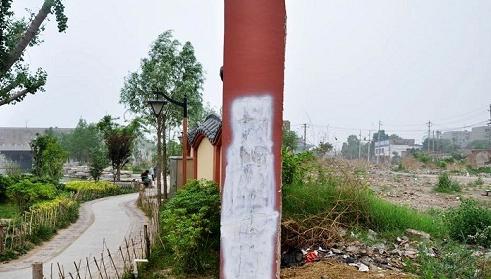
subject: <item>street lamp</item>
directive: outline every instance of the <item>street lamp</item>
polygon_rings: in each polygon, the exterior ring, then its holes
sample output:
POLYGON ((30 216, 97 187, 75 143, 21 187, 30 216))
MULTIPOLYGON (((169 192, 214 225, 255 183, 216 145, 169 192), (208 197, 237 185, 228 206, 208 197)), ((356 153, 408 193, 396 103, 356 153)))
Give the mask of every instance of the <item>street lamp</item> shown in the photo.
POLYGON ((147 102, 150 106, 155 117, 157 118, 161 115, 163 108, 167 101, 163 100, 153 99, 155 100, 150 100, 147 102))
MULTIPOLYGON (((162 111, 164 105, 168 102, 183 108, 183 126, 182 149, 182 169, 183 167, 182 174, 183 174, 182 181, 182 185, 185 185, 187 178, 187 144, 188 138, 187 140, 188 112, 188 103, 187 96, 184 96, 184 101, 180 102, 171 98, 163 93, 155 92, 156 96, 161 96, 165 99, 150 100, 148 102, 157 118, 162 111)), ((164 196, 167 197, 167 193, 164 193, 164 196)))

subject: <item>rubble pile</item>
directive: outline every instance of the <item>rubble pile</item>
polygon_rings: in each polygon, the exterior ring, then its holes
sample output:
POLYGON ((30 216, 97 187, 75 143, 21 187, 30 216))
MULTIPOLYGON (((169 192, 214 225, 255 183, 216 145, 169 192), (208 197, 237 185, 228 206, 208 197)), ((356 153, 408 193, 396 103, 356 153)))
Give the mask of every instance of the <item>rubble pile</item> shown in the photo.
MULTIPOLYGON (((65 165, 64 168, 64 176, 68 178, 80 179, 85 180, 91 178, 89 166, 85 165, 65 165)), ((139 175, 134 175, 131 171, 121 170, 121 181, 131 181, 134 179, 138 179, 139 175)), ((108 167, 103 172, 101 178, 103 180, 109 180, 109 181, 113 180, 113 172, 112 168, 108 167)))
MULTIPOLYGON (((307 250, 291 249, 284 252, 282 256, 282 266, 294 266, 321 260, 326 259, 334 260, 345 263, 352 266, 356 266, 360 272, 364 272, 376 270, 387 270, 400 271, 404 268, 406 259, 415 259, 420 252, 418 249, 419 244, 423 242, 431 243, 429 234, 414 230, 408 229, 404 235, 396 238, 391 244, 386 241, 376 242, 377 233, 370 230, 367 237, 372 241, 377 243, 371 245, 357 241, 359 240, 334 243, 328 247, 318 247, 315 249, 305 249, 307 250), (299 256, 299 250, 303 254, 303 258, 299 256)), ((432 257, 437 257, 438 251, 434 248, 426 248, 423 252, 432 257)))

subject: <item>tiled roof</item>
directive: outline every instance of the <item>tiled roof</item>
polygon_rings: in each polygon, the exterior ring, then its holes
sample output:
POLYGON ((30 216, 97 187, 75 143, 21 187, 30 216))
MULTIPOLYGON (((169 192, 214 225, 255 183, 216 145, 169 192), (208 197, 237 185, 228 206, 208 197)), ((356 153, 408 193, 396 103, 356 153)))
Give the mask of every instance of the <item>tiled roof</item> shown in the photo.
POLYGON ((207 137, 210 142, 214 145, 216 145, 221 137, 221 133, 222 121, 220 117, 214 114, 210 114, 206 119, 195 128, 190 131, 188 137, 190 146, 195 146, 200 138, 200 135, 207 137))
MULTIPOLYGON (((31 151, 30 143, 36 136, 36 134, 44 134, 50 128, 28 128, 6 127, 0 127, 0 151, 31 151)), ((66 133, 71 131, 74 129, 64 128, 53 128, 53 132, 66 133)))

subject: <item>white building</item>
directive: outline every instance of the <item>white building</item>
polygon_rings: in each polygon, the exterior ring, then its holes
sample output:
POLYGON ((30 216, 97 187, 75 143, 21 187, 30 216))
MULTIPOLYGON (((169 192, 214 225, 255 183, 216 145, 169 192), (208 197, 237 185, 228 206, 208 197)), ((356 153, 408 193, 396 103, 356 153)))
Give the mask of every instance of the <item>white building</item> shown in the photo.
POLYGON ((414 149, 420 149, 420 146, 417 146, 414 139, 395 139, 391 140, 386 140, 378 142, 375 142, 375 156, 378 157, 393 158, 396 154, 400 157, 404 157, 409 150, 414 149))
POLYGON ((462 131, 453 131, 443 132, 440 137, 442 139, 448 140, 450 141, 461 148, 465 148, 470 142, 471 134, 471 132, 470 132, 466 130, 462 131))

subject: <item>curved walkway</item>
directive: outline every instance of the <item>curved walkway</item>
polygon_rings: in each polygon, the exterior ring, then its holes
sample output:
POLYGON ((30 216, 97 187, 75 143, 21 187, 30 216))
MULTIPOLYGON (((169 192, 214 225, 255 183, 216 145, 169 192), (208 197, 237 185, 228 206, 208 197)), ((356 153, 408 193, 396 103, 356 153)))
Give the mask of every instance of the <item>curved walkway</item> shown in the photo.
POLYGON ((59 231, 57 235, 51 240, 32 250, 27 254, 18 259, 0 265, 0 279, 18 279, 31 278, 31 264, 34 262, 43 262, 44 266, 44 274, 50 274, 49 270, 52 262, 56 267, 57 263, 64 266, 73 266, 73 262, 87 257, 91 257, 99 255, 103 248, 103 241, 109 250, 115 250, 124 242, 124 237, 139 232, 143 225, 147 220, 143 213, 136 206, 136 200, 139 194, 129 194, 127 195, 109 197, 84 203, 81 207, 79 219, 69 227, 59 231))

